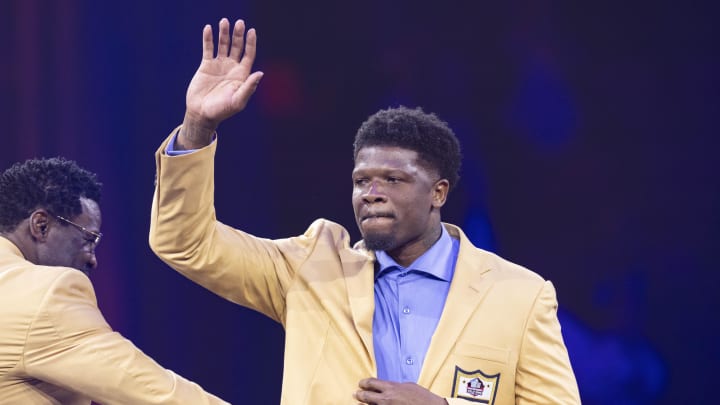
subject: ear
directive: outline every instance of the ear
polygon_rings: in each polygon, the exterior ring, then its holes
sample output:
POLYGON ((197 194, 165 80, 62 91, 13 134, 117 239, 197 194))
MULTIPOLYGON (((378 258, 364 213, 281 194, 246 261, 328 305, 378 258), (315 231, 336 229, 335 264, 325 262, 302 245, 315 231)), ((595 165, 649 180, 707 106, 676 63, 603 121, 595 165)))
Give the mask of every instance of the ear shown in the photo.
POLYGON ((439 209, 445 204, 449 190, 449 181, 446 179, 439 179, 433 186, 432 192, 433 194, 433 198, 432 202, 433 208, 439 209))
POLYGON ((50 216, 48 212, 44 209, 37 209, 31 213, 29 220, 29 230, 34 239, 41 241, 46 241, 50 226, 50 216))

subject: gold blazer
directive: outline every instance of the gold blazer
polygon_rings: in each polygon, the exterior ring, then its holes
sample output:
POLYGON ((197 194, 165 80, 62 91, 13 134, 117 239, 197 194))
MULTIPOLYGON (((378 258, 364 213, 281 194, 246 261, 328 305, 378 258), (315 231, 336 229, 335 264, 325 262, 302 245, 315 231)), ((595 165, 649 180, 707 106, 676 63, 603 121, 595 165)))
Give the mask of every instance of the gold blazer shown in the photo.
POLYGON ((98 309, 94 290, 88 277, 77 269, 49 266, 38 266, 25 260, 18 248, 8 239, 0 237, 0 405, 88 405, 93 401, 100 404, 227 404, 197 385, 160 366, 130 342, 111 329, 98 309))
MULTIPOLYGON (((170 136, 156 152, 157 180, 151 215, 150 246, 163 261, 190 279, 228 300, 263 313, 285 326, 286 337, 281 404, 356 404, 352 397, 360 379, 376 375, 372 334, 374 303, 374 255, 359 244, 351 247, 348 232, 338 224, 322 219, 315 221, 302 236, 273 240, 256 237, 217 221, 214 208, 214 158, 217 142, 190 154, 169 157, 163 153, 170 136)), ((444 223, 451 236, 460 240, 459 256, 444 310, 430 345, 417 383, 446 398, 450 404, 579 404, 579 394, 556 314, 557 302, 553 286, 535 273, 473 246, 458 227, 444 223)))

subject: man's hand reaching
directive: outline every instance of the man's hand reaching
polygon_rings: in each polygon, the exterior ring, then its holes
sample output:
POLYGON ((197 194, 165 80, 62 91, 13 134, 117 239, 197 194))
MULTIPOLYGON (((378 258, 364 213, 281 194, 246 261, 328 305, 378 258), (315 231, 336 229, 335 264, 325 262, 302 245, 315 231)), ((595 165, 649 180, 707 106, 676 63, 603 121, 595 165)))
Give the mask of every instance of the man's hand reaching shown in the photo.
POLYGON ((448 405, 445 399, 434 394, 425 388, 413 383, 400 383, 382 380, 374 378, 367 378, 359 382, 359 390, 352 395, 355 399, 363 404, 382 405, 416 405, 420 404, 427 405, 448 405))
POLYGON ((216 128, 222 121, 243 110, 263 75, 262 72, 251 72, 256 52, 257 35, 254 29, 248 30, 246 35, 244 21, 236 20, 231 38, 229 21, 224 17, 219 24, 217 55, 215 57, 212 28, 207 24, 203 30, 203 52, 201 64, 191 81, 186 96, 186 112, 182 128, 175 144, 175 149, 196 149, 208 145, 216 128))

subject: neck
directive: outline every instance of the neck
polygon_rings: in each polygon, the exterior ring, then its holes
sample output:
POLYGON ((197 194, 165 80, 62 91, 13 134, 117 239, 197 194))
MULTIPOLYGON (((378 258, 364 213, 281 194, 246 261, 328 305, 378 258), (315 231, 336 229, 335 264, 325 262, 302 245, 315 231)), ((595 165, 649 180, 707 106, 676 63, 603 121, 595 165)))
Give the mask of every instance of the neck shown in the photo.
POLYGON ((11 242, 18 248, 25 259, 33 263, 37 263, 37 255, 35 250, 30 248, 33 244, 28 242, 22 235, 20 235, 15 231, 11 232, 4 232, 0 233, 0 237, 1 236, 7 239, 11 242))
POLYGON ((434 227, 431 233, 421 238, 407 243, 395 249, 385 252, 396 261, 395 262, 404 267, 407 267, 423 254, 429 250, 439 239, 442 233, 442 224, 438 222, 438 225, 434 227))

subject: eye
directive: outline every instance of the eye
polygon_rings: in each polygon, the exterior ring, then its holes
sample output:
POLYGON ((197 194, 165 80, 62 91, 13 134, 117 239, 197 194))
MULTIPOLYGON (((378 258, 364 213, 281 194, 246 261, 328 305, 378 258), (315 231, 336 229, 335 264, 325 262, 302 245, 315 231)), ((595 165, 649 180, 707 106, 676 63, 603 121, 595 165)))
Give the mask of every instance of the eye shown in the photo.
POLYGON ((392 184, 399 183, 401 181, 400 178, 392 176, 388 176, 386 180, 387 182, 392 184))
POLYGON ((367 184, 368 183, 368 179, 366 178, 355 178, 357 179, 353 179, 353 184, 356 186, 362 186, 367 184))

